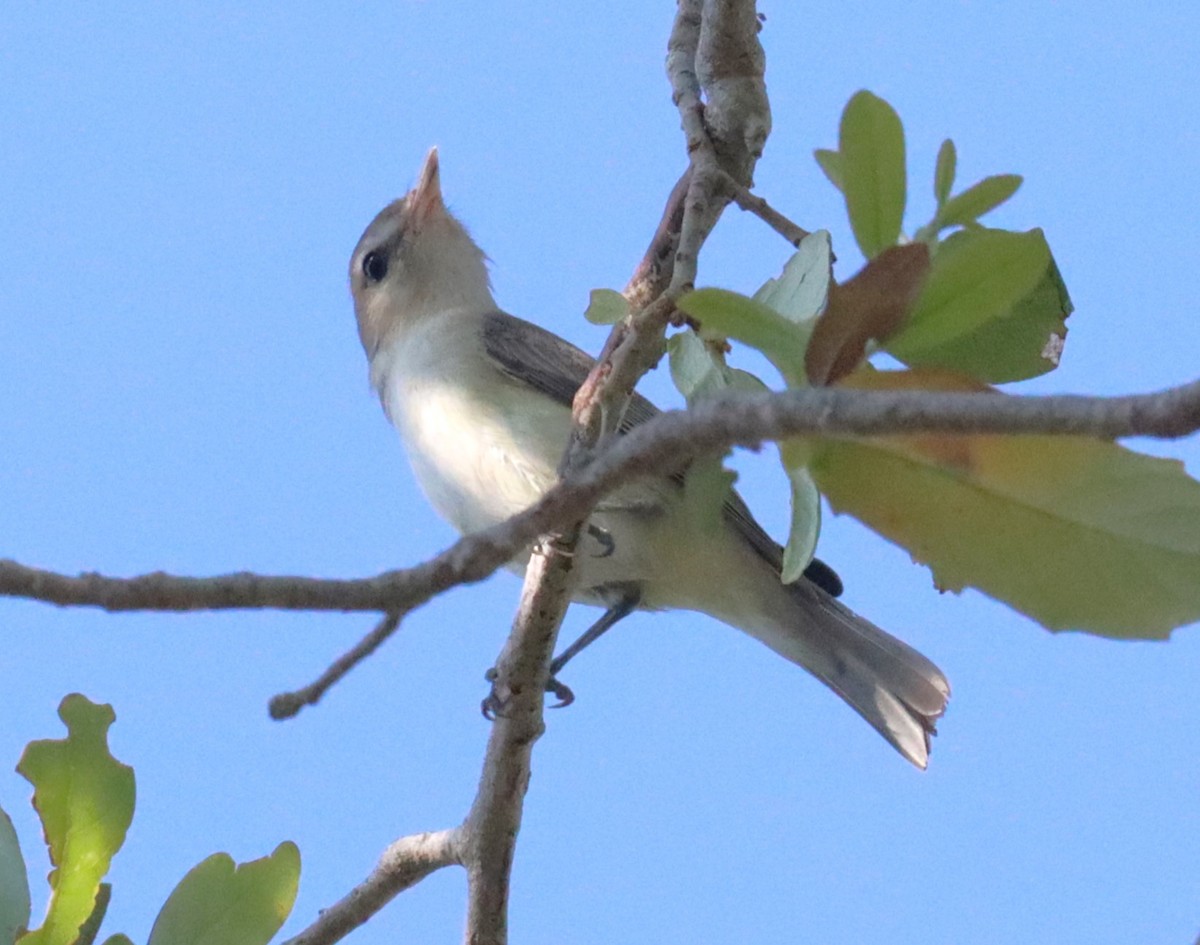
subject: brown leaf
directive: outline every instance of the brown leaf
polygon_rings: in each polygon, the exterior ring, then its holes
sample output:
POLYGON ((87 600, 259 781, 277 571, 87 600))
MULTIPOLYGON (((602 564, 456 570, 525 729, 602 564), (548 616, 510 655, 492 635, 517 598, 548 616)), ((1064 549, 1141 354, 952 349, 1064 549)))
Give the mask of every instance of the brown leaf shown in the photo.
POLYGON ((887 248, 869 261, 866 266, 844 284, 831 284, 827 308, 817 321, 806 352, 805 365, 808 378, 813 385, 828 385, 851 373, 863 360, 867 343, 871 340, 885 340, 904 325, 923 286, 930 267, 929 249, 923 242, 887 248))

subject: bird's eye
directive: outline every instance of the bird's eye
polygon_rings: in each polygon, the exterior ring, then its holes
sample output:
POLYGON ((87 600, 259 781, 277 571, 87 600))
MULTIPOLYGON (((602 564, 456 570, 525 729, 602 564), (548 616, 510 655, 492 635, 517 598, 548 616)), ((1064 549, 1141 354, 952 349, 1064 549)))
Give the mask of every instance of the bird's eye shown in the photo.
POLYGON ((386 257, 378 251, 373 251, 366 254, 362 261, 361 267, 363 275, 369 283, 376 283, 381 281, 387 276, 388 264, 386 257))

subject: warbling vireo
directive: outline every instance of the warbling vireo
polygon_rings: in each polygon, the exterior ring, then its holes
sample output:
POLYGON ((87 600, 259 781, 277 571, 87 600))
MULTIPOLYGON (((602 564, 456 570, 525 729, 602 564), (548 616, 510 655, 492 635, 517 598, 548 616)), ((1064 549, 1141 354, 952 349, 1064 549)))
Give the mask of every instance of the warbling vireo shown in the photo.
MULTIPOLYGON (((382 210, 366 229, 354 251, 349 272, 360 337, 370 364, 370 378, 385 412, 402 437, 416 477, 436 510, 464 534, 496 524, 530 505, 552 484, 570 431, 572 398, 594 363, 589 356, 552 333, 499 310, 492 295, 484 255, 442 201, 436 148, 428 155, 414 190, 382 210)), ((824 682, 916 766, 926 766, 933 727, 945 709, 950 687, 938 668, 915 650, 861 618, 833 598, 841 587, 833 571, 817 562, 792 586, 780 583, 781 551, 734 492, 724 507, 722 528, 701 536, 682 508, 679 476, 632 483, 607 496, 594 511, 577 551, 578 601, 607 608, 592 637, 634 610, 684 609, 706 613, 753 636, 824 682)), ((636 394, 623 421, 626 429, 655 415, 656 407, 636 394)), ((522 571, 529 553, 511 563, 522 571)), ((556 672, 566 660, 561 655, 551 669, 556 672)))

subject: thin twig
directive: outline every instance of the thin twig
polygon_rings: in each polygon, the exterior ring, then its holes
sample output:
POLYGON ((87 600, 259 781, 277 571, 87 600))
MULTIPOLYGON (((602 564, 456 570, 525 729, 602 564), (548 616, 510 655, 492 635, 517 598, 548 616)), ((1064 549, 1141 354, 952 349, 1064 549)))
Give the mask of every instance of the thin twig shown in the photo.
POLYGON ((723 181, 725 188, 734 201, 742 210, 750 212, 757 216, 794 246, 798 248, 801 242, 809 233, 770 206, 764 198, 755 194, 732 178, 733 177, 725 173, 723 181))
POLYGON ((462 828, 407 836, 396 841, 386 849, 371 874, 339 901, 324 909, 313 923, 282 945, 329 945, 338 941, 366 922, 398 894, 443 867, 461 863, 462 828))
POLYGON ((306 705, 316 705, 325 693, 354 667, 373 653, 397 629, 404 614, 397 611, 385 615, 376 627, 353 647, 335 661, 312 683, 298 690, 278 694, 269 701, 268 710, 272 719, 281 720, 293 717, 306 705))

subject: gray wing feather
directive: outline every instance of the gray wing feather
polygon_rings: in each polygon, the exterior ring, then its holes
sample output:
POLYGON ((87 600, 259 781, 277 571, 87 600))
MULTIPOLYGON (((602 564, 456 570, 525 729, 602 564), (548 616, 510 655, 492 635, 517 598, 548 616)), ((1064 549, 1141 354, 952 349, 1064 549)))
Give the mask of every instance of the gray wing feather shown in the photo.
MULTIPOLYGON (((590 372, 595 362, 588 354, 556 335, 536 325, 500 311, 493 311, 483 317, 483 335, 486 352, 504 372, 516 380, 540 391, 567 406, 571 406, 575 394, 590 372)), ((725 519, 772 568, 779 572, 782 564, 782 548, 763 530, 739 495, 732 490, 723 510, 725 519)), ((621 431, 625 432, 657 415, 659 411, 649 400, 635 391, 622 421, 621 431)), ((834 585, 841 585, 833 571, 824 565, 819 565, 834 585)))

